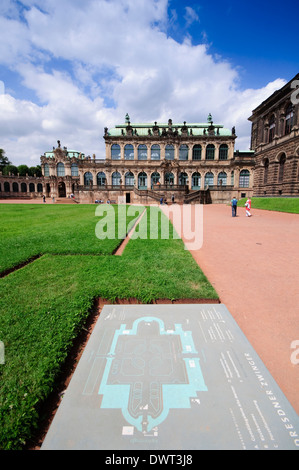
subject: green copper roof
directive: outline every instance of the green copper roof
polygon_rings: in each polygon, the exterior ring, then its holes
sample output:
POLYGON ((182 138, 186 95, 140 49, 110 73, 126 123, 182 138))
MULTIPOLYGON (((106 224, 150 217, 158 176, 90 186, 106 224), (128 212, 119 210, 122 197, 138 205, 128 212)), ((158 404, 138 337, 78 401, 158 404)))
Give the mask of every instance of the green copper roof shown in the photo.
MULTIPOLYGON (((192 130, 193 136, 204 136, 204 130, 206 130, 206 136, 208 133, 208 128, 211 124, 211 122, 206 123, 172 123, 171 127, 173 131, 176 130, 178 131, 178 135, 183 135, 181 130, 185 125, 188 129, 188 135, 190 135, 192 130)), ((133 129, 133 133, 137 133, 138 136, 147 136, 149 135, 148 131, 153 129, 155 125, 159 128, 161 136, 161 130, 169 128, 169 124, 165 123, 130 123, 130 125, 133 129)), ((126 135, 126 130, 128 123, 117 125, 113 128, 108 130, 108 136, 116 137, 126 135)), ((226 136, 231 136, 232 134, 231 130, 225 128, 221 125, 213 124, 215 131, 215 135, 226 136)))
MULTIPOLYGON (((85 154, 76 150, 73 150, 67 149, 67 156, 72 157, 70 158, 74 157, 79 158, 80 153, 81 154, 81 158, 84 158, 85 156, 85 154)), ((54 156, 54 150, 43 153, 45 154, 43 155, 48 158, 53 158, 54 156)))

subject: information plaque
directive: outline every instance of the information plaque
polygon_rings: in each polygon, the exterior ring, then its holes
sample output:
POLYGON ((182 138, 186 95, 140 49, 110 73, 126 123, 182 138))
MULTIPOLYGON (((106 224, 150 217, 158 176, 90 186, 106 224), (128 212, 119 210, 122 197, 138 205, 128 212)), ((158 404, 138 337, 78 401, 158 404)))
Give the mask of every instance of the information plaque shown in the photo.
POLYGON ((163 305, 108 305, 104 307, 43 443, 42 450, 76 449, 87 450, 210 450, 299 449, 299 420, 298 416, 224 305, 211 304, 163 305))

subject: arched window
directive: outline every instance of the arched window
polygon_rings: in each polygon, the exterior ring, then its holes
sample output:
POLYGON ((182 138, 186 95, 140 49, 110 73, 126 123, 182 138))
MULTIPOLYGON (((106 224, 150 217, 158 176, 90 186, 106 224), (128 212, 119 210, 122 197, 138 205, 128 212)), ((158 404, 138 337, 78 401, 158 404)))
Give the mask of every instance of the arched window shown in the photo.
POLYGON ((147 176, 145 172, 140 172, 138 176, 138 188, 141 189, 147 189, 147 176))
POLYGON ((27 184, 23 182, 21 184, 21 192, 25 193, 26 191, 27 193, 27 184))
POLYGON ((201 177, 200 173, 196 172, 192 174, 192 189, 196 190, 200 189, 201 185, 201 177))
POLYGON ((71 176, 73 177, 77 177, 79 176, 79 172, 78 165, 74 163, 71 166, 71 176))
POLYGON ((134 160, 134 148, 132 144, 126 144, 124 148, 124 156, 125 160, 134 160))
POLYGON ((183 185, 183 186, 187 185, 187 182, 188 176, 185 172, 181 172, 179 175, 179 185, 183 185))
POLYGON ((160 145, 154 144, 153 146, 152 144, 151 151, 151 160, 160 160, 160 145))
POLYGON ((35 192, 35 187, 34 183, 29 183, 29 192, 35 192))
POLYGON ((90 186, 90 183, 93 184, 93 177, 91 172, 86 172, 84 175, 84 186, 90 186))
POLYGON ((268 141, 271 142, 272 142, 275 134, 275 117, 276 116, 272 115, 269 122, 269 137, 268 141))
POLYGON ((18 183, 14 182, 13 185, 13 192, 19 192, 19 188, 18 183))
POLYGON ((268 175, 269 165, 269 161, 267 158, 264 163, 264 184, 267 184, 268 180, 268 175))
POLYGON ((112 186, 120 186, 120 184, 121 176, 119 172, 114 172, 112 175, 112 186))
POLYGON ((287 108, 286 112, 285 123, 285 135, 289 134, 291 132, 293 125, 294 114, 293 111, 293 106, 290 104, 287 108))
POLYGON ((50 172, 49 169, 49 165, 46 163, 44 166, 44 175, 45 177, 49 177, 50 172))
POLYGON ((174 177, 173 173, 169 172, 165 173, 165 176, 164 181, 166 185, 173 185, 174 183, 174 177))
POLYGON ((172 145, 166 145, 165 150, 165 159, 168 160, 174 160, 174 146, 172 145))
POLYGON ((188 160, 188 146, 184 144, 182 144, 179 149, 179 160, 184 160, 184 161, 188 160))
POLYGON ((220 186, 226 186, 227 184, 227 176, 226 172, 221 172, 218 174, 217 185, 220 186))
POLYGON ((208 144, 206 148, 206 160, 214 160, 215 156, 215 146, 212 144, 208 144))
POLYGON ((205 179, 205 187, 212 187, 214 184, 214 174, 212 172, 208 172, 207 174, 206 172, 205 179))
POLYGON ((37 192, 42 193, 43 191, 43 185, 40 183, 38 183, 37 186, 37 192))
POLYGON ((192 156, 192 160, 201 160, 202 149, 201 145, 194 145, 193 147, 192 156))
POLYGON ((220 144, 219 151, 219 160, 227 160, 228 158, 228 145, 226 144, 222 144, 221 146, 220 144))
POLYGON ((249 187, 249 180, 250 174, 249 170, 243 170, 240 172, 239 181, 239 187, 241 187, 245 188, 249 187))
POLYGON ((125 175, 125 186, 134 186, 134 176, 132 172, 127 172, 125 175))
POLYGON ((4 192, 10 192, 10 186, 9 182, 4 182, 4 192))
POLYGON ((234 171, 231 171, 231 185, 234 186, 234 171))
POLYGON ((117 144, 113 144, 111 147, 111 159, 114 160, 120 160, 120 146, 117 144))
POLYGON ((99 172, 97 175, 97 186, 105 186, 106 184, 106 176, 104 172, 99 172))
POLYGON ((158 172, 154 172, 151 176, 151 186, 158 184, 160 181, 160 174, 158 172))
POLYGON ((65 175, 65 169, 64 164, 60 162, 60 163, 57 164, 57 176, 60 177, 64 177, 65 175))
POLYGON ((283 181, 284 177, 284 173, 286 158, 285 154, 282 154, 279 161, 279 170, 278 181, 281 182, 283 181))
POLYGON ((143 144, 140 144, 138 147, 138 160, 147 160, 147 146, 143 144))

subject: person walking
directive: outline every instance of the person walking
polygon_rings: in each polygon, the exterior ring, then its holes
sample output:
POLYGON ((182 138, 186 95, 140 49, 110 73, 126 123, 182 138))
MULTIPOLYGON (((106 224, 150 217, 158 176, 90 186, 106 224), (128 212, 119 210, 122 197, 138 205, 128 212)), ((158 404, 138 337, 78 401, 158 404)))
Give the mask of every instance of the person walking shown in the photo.
POLYGON ((245 204, 246 210, 246 216, 249 217, 251 216, 251 200, 252 199, 248 198, 245 204))
POLYGON ((232 217, 236 217, 237 213, 237 202, 238 202, 236 198, 237 197, 233 197, 233 199, 231 201, 232 213, 232 217))

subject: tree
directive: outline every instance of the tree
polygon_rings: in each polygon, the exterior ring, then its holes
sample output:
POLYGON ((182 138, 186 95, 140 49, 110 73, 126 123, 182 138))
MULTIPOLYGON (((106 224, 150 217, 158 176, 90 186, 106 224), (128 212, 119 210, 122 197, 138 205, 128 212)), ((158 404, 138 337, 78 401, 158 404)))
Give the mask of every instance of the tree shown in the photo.
POLYGON ((18 172, 20 176, 26 176, 27 173, 29 176, 29 169, 27 165, 26 165, 23 164, 18 166, 18 172))
POLYGON ((38 165, 34 167, 30 167, 29 170, 29 175, 32 176, 36 175, 37 177, 41 177, 42 175, 41 167, 38 165))
POLYGON ((17 176, 18 172, 18 168, 15 166, 10 164, 5 166, 4 166, 2 171, 3 173, 3 175, 8 176, 9 174, 10 173, 15 176, 17 176))
POLYGON ((5 151, 2 149, 0 149, 0 171, 3 171, 4 167, 11 164, 11 163, 5 155, 5 151))

